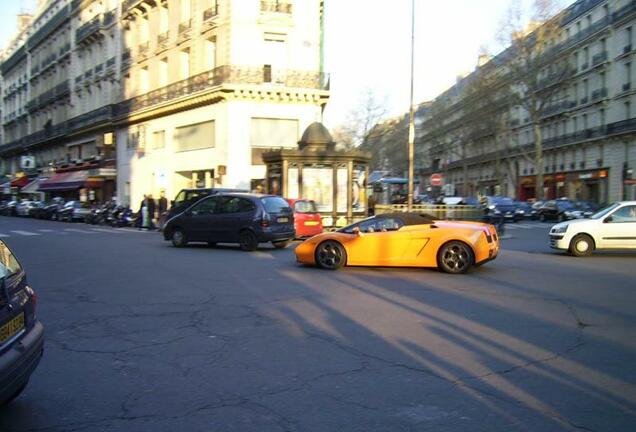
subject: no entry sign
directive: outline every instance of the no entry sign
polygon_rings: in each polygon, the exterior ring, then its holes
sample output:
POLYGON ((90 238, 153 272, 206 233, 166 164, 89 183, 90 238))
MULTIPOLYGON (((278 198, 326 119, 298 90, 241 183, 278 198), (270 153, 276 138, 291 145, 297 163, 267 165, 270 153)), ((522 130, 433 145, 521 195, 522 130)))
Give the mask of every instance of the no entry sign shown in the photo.
POLYGON ((430 185, 433 186, 441 186, 442 184, 442 175, 438 173, 435 173, 430 176, 430 185))

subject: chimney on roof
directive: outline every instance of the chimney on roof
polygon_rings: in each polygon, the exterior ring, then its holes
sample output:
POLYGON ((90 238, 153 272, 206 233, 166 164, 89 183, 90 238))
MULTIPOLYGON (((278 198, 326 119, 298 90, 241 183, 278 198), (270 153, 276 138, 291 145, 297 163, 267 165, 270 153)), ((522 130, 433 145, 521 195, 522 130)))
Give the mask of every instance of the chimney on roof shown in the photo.
POLYGON ((31 22, 33 18, 33 15, 26 13, 21 13, 17 15, 18 27, 18 32, 21 32, 27 28, 31 22))

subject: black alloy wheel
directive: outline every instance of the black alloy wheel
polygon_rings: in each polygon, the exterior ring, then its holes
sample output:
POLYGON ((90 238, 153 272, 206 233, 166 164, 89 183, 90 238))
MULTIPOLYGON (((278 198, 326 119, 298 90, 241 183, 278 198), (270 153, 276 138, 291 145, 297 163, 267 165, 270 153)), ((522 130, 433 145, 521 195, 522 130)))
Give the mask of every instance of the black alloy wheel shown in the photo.
POLYGON ((173 230, 172 235, 171 233, 171 238, 173 246, 180 248, 186 246, 187 242, 185 234, 182 230, 177 228, 177 229, 173 230))
POLYGON ((283 240, 285 241, 280 241, 272 242, 273 246, 278 249, 283 249, 287 247, 290 243, 290 240, 283 240))
POLYGON ((445 272, 453 274, 459 274, 466 273, 473 263, 473 253, 469 246, 462 242, 458 241, 451 241, 442 246, 438 253, 438 265, 445 272))
POLYGON ((346 252, 343 246, 339 242, 329 240, 320 244, 316 249, 315 256, 316 264, 321 268, 329 270, 336 270, 341 268, 346 264, 347 258, 346 252))
POLYGON ((570 244, 569 251, 572 255, 578 257, 582 257, 591 255, 594 249, 594 241, 588 235, 584 234, 579 234, 573 238, 570 244))
POLYGON ((258 240, 253 232, 248 230, 245 230, 240 233, 239 238, 239 245, 241 250, 246 251, 253 251, 257 249, 258 245, 258 240))

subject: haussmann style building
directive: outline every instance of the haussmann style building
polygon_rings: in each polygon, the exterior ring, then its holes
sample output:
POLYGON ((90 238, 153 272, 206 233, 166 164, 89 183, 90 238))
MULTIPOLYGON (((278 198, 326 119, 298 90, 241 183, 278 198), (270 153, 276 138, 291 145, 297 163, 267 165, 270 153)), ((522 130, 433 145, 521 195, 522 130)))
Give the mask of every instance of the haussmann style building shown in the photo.
POLYGON ((20 32, 3 53, 0 69, 3 80, 3 142, 0 146, 1 172, 8 179, 24 175, 39 181, 38 189, 51 195, 93 201, 116 198, 121 202, 137 205, 145 194, 174 196, 181 188, 217 186, 250 190, 265 182, 265 167, 261 154, 272 148, 295 148, 304 128, 319 119, 329 97, 328 77, 322 69, 323 2, 319 0, 288 1, 262 0, 50 0, 41 2, 35 15, 25 17, 20 32), (35 162, 33 167, 24 167, 29 157, 35 162))

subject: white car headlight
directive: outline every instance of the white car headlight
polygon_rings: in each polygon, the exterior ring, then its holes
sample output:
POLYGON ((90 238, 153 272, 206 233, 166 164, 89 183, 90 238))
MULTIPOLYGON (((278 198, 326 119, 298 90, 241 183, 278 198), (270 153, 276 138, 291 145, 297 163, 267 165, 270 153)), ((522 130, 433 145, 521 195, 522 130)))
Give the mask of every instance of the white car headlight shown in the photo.
POLYGON ((566 224, 566 225, 557 226, 552 229, 552 233, 557 234, 562 234, 566 232, 568 228, 569 225, 566 224))

